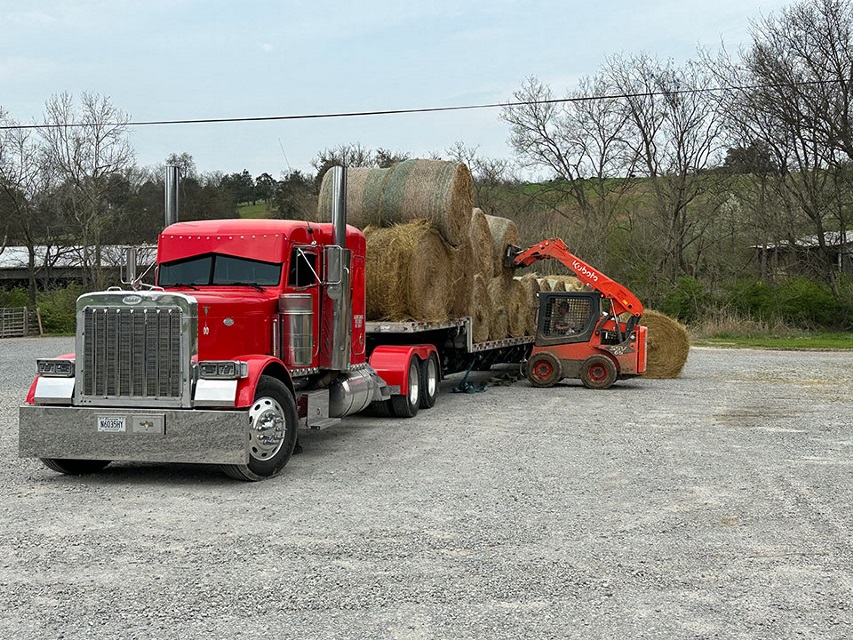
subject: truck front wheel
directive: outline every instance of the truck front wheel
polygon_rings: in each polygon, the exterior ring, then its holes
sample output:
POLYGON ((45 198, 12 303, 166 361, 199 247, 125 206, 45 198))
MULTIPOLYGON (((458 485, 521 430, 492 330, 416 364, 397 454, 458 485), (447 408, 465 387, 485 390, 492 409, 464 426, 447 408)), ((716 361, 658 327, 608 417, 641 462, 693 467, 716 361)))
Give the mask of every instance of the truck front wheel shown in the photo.
POLYGON ((85 475, 99 472, 109 465, 111 461, 99 460, 61 459, 41 458, 42 463, 52 470, 69 475, 85 475))
POLYGON ((248 465, 223 465, 222 469, 229 477, 246 481, 260 481, 277 475, 287 463, 293 452, 297 437, 298 416, 293 396, 283 382, 270 376, 261 376, 255 394, 255 400, 248 411, 249 423, 248 438, 249 460, 248 465))

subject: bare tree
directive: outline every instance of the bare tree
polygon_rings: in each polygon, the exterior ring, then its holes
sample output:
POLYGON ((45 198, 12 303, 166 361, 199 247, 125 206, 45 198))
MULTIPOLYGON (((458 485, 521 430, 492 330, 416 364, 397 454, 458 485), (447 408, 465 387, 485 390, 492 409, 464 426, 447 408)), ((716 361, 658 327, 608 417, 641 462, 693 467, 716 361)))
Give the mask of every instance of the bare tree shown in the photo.
POLYGON ((514 104, 503 109, 502 118, 511 125, 511 143, 523 166, 539 171, 546 170, 553 179, 545 190, 539 192, 540 199, 574 224, 572 244, 587 258, 599 264, 603 263, 607 255, 607 243, 620 199, 631 187, 633 158, 628 152, 623 137, 629 119, 614 99, 607 98, 608 86, 603 76, 581 80, 578 90, 569 93, 563 101, 555 101, 551 88, 534 78, 528 78, 514 95, 514 104))
POLYGON ((100 287, 104 284, 100 264, 101 242, 110 214, 106 196, 110 177, 127 169, 133 162, 133 154, 127 138, 128 117, 110 103, 108 98, 93 94, 83 93, 78 107, 69 93, 62 93, 52 97, 46 104, 42 134, 50 167, 57 172, 63 184, 63 202, 67 215, 82 246, 82 260, 89 284, 100 287))
POLYGON ((605 72, 610 84, 622 97, 619 102, 627 121, 622 138, 630 150, 637 173, 644 176, 651 198, 647 222, 653 226, 658 254, 655 270, 671 283, 681 274, 695 274, 703 244, 709 240, 708 229, 714 213, 713 198, 703 201, 701 211, 695 206, 719 184, 720 178, 707 171, 717 163, 722 146, 721 121, 716 105, 705 91, 711 87, 712 77, 697 63, 689 62, 679 67, 671 61, 660 61, 647 55, 612 57, 607 61, 605 72))
POLYGON ((323 177, 330 167, 337 165, 351 167, 365 167, 376 166, 373 152, 358 142, 353 144, 344 144, 321 151, 311 162, 316 171, 314 180, 315 184, 315 189, 318 193, 323 177))
POLYGON ((518 178, 514 175, 511 164, 507 159, 490 158, 479 155, 477 147, 468 147, 461 141, 456 141, 447 151, 447 157, 452 161, 466 165, 471 172, 473 180, 474 205, 490 215, 496 215, 504 217, 511 217, 509 209, 513 208, 516 204, 512 192, 506 186, 518 183, 518 178))
POLYGON ((745 87, 720 94, 730 134, 734 140, 758 140, 769 147, 779 168, 779 177, 774 183, 778 201, 784 203, 785 224, 773 228, 771 242, 789 241, 794 248, 797 236, 807 232, 814 235, 818 244, 814 270, 835 288, 835 268, 826 239, 827 231, 843 231, 849 223, 851 214, 847 204, 851 187, 849 166, 853 157, 853 123, 850 118, 853 107, 853 4, 848 0, 811 0, 798 2, 776 14, 772 14, 751 26, 752 43, 741 51, 741 59, 733 62, 724 51, 714 63, 719 81, 733 87, 745 87), (806 228, 798 220, 809 223, 806 228))
POLYGON ((58 225, 46 214, 47 196, 54 182, 52 172, 45 166, 43 150, 33 138, 30 130, 16 127, 18 123, 0 114, 0 120, 6 128, 0 131, 0 201, 9 214, 5 219, 4 242, 8 233, 26 247, 28 255, 28 293, 30 304, 36 306, 37 270, 45 265, 39 262, 48 258, 50 246, 42 257, 36 254, 39 244, 49 245, 58 225))

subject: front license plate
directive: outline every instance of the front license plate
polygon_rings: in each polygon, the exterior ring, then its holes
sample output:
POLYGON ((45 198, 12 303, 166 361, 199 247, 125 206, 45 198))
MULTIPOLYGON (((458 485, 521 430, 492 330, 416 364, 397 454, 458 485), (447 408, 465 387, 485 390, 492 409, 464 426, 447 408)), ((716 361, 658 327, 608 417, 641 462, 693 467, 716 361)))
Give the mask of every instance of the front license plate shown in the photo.
POLYGON ((117 433, 122 432, 126 432, 126 418, 122 416, 98 416, 97 427, 98 432, 117 433))

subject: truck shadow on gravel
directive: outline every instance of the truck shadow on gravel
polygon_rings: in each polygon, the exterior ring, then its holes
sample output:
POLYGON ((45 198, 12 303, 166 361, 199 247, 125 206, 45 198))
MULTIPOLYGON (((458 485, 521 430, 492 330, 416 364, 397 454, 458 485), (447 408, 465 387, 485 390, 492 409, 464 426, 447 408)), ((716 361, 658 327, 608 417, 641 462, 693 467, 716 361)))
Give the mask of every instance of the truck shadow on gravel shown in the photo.
POLYGON ((164 486, 233 485, 240 484, 226 477, 217 465, 166 463, 159 464, 147 463, 114 462, 100 472, 83 476, 69 476, 55 473, 47 469, 31 476, 33 482, 68 487, 77 485, 81 487, 119 485, 147 486, 164 486))

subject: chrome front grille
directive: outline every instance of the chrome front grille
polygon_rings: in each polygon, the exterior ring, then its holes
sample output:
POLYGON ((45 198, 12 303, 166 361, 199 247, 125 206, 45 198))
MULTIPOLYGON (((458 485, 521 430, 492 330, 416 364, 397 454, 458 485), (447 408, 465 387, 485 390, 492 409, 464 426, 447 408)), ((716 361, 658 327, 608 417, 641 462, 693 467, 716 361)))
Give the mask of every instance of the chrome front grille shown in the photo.
POLYGON ((181 309, 174 308, 145 309, 87 308, 84 313, 83 394, 90 396, 125 396, 145 398, 176 398, 182 395, 181 380, 182 365, 181 350, 181 309))
POLYGON ((78 301, 77 370, 76 403, 89 405, 168 406, 188 406, 190 400, 191 360, 196 351, 197 321, 195 301, 183 296, 156 292, 135 294, 109 292, 84 296, 78 301))

